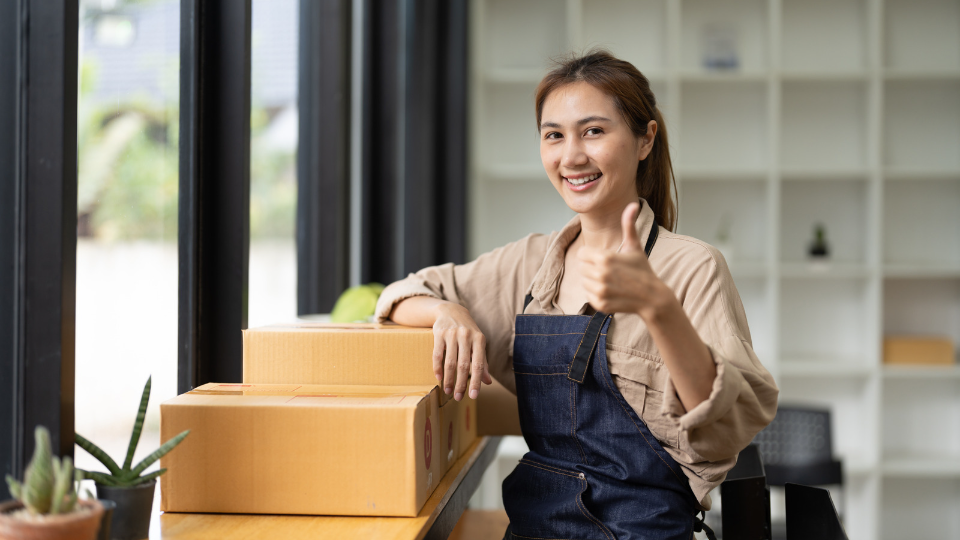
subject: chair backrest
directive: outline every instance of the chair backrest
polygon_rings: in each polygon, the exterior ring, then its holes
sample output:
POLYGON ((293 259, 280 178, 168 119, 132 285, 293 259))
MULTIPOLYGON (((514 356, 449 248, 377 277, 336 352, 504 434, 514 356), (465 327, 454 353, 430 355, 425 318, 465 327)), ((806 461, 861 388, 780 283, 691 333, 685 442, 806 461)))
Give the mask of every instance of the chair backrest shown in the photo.
POLYGON ((789 482, 815 485, 842 484, 842 462, 833 459, 830 410, 801 407, 780 406, 773 422, 757 435, 753 441, 759 448, 763 455, 768 483, 772 485, 784 485, 789 482))
POLYGON ((790 483, 786 483, 785 488, 786 520, 786 532, 788 540, 848 540, 829 492, 825 489, 790 483))
POLYGON ((750 445, 740 453, 737 464, 728 474, 720 488, 721 498, 721 530, 724 538, 739 540, 769 540, 771 536, 770 493, 764 474, 764 468, 758 448, 754 445, 750 445))
POLYGON ((755 437, 753 443, 759 446, 766 465, 808 465, 832 460, 831 415, 829 409, 823 409, 788 406, 780 406, 773 421, 755 437))

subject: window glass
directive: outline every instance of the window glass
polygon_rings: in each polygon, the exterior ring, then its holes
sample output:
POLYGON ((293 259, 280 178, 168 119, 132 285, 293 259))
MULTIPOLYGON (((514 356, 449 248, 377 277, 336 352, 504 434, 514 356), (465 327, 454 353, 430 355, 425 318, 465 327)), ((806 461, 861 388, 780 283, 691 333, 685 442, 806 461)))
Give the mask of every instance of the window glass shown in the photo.
POLYGON ((298 0, 254 0, 252 4, 251 127, 251 194, 248 326, 253 327, 280 322, 288 322, 296 319, 296 254, 295 231, 296 196, 296 155, 298 139, 297 86, 298 49, 298 0))
MULTIPOLYGON (((123 461, 144 384, 152 375, 152 393, 144 429, 135 459, 140 460, 159 446, 159 403, 177 394, 178 299, 177 234, 178 176, 179 0, 81 0, 79 24, 78 144, 78 221, 76 333, 76 431, 100 446, 119 463, 123 461)), ((106 471, 93 457, 78 448, 75 455, 78 468, 106 471)))

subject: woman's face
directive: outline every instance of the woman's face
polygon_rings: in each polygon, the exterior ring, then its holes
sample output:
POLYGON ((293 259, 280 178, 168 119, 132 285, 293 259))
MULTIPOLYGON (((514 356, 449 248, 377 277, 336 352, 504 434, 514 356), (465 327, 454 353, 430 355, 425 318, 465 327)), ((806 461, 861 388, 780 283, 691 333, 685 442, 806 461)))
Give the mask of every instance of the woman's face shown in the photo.
POLYGON ((613 98, 585 82, 576 82, 557 89, 547 96, 542 109, 540 132, 540 152, 543 165, 552 183, 571 209, 581 214, 614 215, 618 217, 625 205, 637 200, 636 177, 639 162, 649 154, 656 131, 656 122, 650 121, 646 136, 635 136, 617 109, 613 98))

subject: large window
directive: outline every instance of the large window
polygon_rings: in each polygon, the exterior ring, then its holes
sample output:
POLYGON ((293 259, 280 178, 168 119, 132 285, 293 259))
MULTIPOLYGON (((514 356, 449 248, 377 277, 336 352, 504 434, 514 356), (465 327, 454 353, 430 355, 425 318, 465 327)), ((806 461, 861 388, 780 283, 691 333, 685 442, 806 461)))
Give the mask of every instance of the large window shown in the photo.
MULTIPOLYGON (((159 403, 177 394, 177 331, 178 261, 177 254, 180 0, 81 0, 79 25, 78 189, 77 297, 76 310, 76 430, 119 460, 124 455, 144 382, 152 375, 152 397, 136 460, 146 455, 159 445, 159 403)), ((78 466, 102 471, 103 467, 79 448, 75 455, 78 466)))
POLYGON ((296 155, 298 140, 297 84, 298 0, 253 0, 252 5, 251 68, 251 159, 249 291, 248 327, 296 320, 296 247, 295 230, 297 185, 296 180, 296 155))

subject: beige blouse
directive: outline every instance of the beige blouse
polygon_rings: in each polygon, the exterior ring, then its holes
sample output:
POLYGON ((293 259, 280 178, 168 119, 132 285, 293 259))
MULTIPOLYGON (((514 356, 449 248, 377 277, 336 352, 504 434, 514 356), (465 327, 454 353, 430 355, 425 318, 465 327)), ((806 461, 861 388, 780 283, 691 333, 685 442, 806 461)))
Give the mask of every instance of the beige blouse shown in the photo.
MULTIPOLYGON (((684 409, 653 340, 639 314, 615 313, 607 335, 608 365, 617 387, 668 453, 681 465, 702 508, 711 508, 709 492, 723 481, 728 471, 736 464, 736 456, 775 415, 779 389, 754 352, 744 309, 725 261, 717 249, 699 240, 662 229, 649 259, 652 269, 673 290, 713 357, 718 372, 709 398, 688 412, 684 409)), ((399 300, 423 294, 456 302, 468 309, 487 339, 487 355, 490 374, 515 394, 512 358, 515 316, 522 311, 525 296, 530 291, 534 299, 524 313, 563 315, 556 303, 566 250, 581 230, 579 216, 573 218, 561 231, 546 235, 534 234, 478 257, 475 261, 461 265, 447 264, 426 268, 386 287, 375 310, 378 321, 384 321, 399 300)), ((655 216, 645 201, 637 222, 640 245, 645 245, 655 216)))

